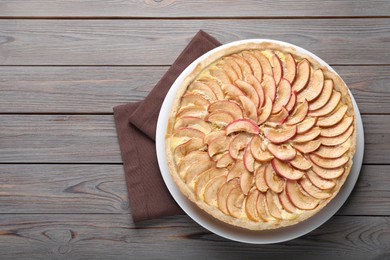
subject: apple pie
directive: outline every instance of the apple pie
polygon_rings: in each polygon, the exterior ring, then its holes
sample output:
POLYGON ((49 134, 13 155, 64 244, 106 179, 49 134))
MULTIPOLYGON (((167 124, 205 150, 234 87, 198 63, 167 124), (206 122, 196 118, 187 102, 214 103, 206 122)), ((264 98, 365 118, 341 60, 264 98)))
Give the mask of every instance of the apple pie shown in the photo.
POLYGON ((291 47, 269 42, 249 42, 219 50, 202 60, 182 82, 176 94, 170 114, 165 142, 166 152, 171 175, 183 194, 211 216, 229 224, 252 230, 273 229, 293 225, 313 216, 336 196, 349 174, 356 145, 356 126, 354 110, 347 87, 340 77, 311 56, 302 53, 291 47))

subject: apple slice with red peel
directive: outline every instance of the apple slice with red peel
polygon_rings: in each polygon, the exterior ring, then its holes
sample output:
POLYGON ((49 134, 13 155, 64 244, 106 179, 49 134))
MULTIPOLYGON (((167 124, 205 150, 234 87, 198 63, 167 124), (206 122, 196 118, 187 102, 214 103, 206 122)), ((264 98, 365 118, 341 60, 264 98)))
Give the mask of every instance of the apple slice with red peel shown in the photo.
POLYGON ((255 122, 257 122, 258 118, 257 112, 257 108, 253 101, 246 96, 239 96, 239 99, 242 105, 244 114, 245 116, 255 122))
POLYGON ((318 188, 312 184, 312 183, 307 177, 303 176, 299 182, 299 185, 311 196, 315 198, 323 200, 329 198, 331 195, 331 193, 325 192, 325 191, 318 188))
POLYGON ((258 161, 262 162, 266 162, 269 161, 275 157, 269 152, 262 149, 262 141, 260 137, 258 136, 254 136, 251 142, 250 146, 253 157, 258 161))
POLYGON ((235 71, 238 76, 239 79, 244 79, 244 77, 242 71, 240 67, 237 63, 233 57, 229 56, 225 58, 224 57, 224 61, 232 67, 235 71))
POLYGON ((292 168, 288 163, 282 161, 275 158, 271 161, 273 169, 281 176, 289 180, 299 180, 305 173, 306 172, 302 171, 292 168))
POLYGON ((321 94, 316 100, 312 101, 309 105, 309 111, 312 111, 317 110, 323 107, 327 104, 330 99, 332 95, 333 89, 334 88, 333 81, 329 79, 330 80, 325 80, 324 87, 321 94))
POLYGON ((212 205, 217 206, 217 195, 220 188, 226 181, 226 176, 222 175, 221 176, 215 177, 208 181, 207 185, 205 186, 203 195, 204 199, 204 200, 208 205, 212 205))
POLYGON ((234 102, 226 100, 221 100, 223 101, 218 101, 214 102, 209 106, 208 111, 211 113, 216 110, 223 110, 227 111, 233 115, 234 119, 242 118, 243 117, 243 113, 242 110, 238 104, 234 102))
POLYGON ((321 139, 322 145, 327 146, 334 146, 339 145, 347 141, 350 136, 352 135, 353 131, 353 125, 351 125, 348 129, 347 131, 340 135, 335 137, 322 137, 321 139))
POLYGON ((231 80, 225 71, 223 69, 215 67, 213 67, 209 69, 210 75, 216 79, 219 83, 223 85, 224 84, 228 84, 233 82, 231 80))
POLYGON ((276 85, 278 85, 282 77, 283 72, 282 68, 282 64, 279 57, 274 53, 271 59, 270 58, 273 74, 273 75, 276 85))
POLYGON ((208 148, 208 153, 210 157, 212 157, 217 154, 222 153, 228 150, 228 146, 231 140, 231 138, 226 136, 219 136, 209 143, 208 148))
POLYGON ((341 121, 341 122, 334 126, 327 128, 325 128, 321 129, 321 136, 326 137, 333 137, 338 136, 346 132, 351 125, 353 121, 353 117, 344 117, 341 121))
POLYGON ((263 77, 262 85, 265 93, 266 98, 267 96, 271 98, 272 101, 274 101, 276 97, 276 84, 274 79, 272 75, 264 74, 263 77))
POLYGON ((252 134, 259 134, 259 129, 256 123, 252 120, 244 118, 245 119, 238 119, 234 121, 227 125, 226 130, 226 134, 228 135, 235 132, 244 132, 252 134))
POLYGON ((286 192, 291 203, 296 207, 303 210, 311 210, 317 207, 319 203, 320 202, 316 199, 310 196, 300 188, 298 184, 294 181, 287 181, 286 186, 286 192))
POLYGON ((317 140, 315 140, 304 143, 292 143, 292 146, 297 150, 302 153, 307 154, 312 152, 318 149, 321 145, 321 140, 319 139, 317 140))
POLYGON ((210 102, 206 99, 200 95, 196 94, 184 94, 181 100, 181 105, 182 107, 193 106, 193 105, 202 107, 206 108, 209 106, 210 102))
POLYGON ((284 161, 289 161, 293 159, 296 155, 296 151, 292 146, 288 144, 284 144, 278 145, 271 143, 270 142, 267 146, 267 149, 277 158, 284 161))
POLYGON ((194 82, 190 84, 188 88, 188 92, 192 94, 196 94, 201 96, 207 100, 212 101, 216 101, 217 99, 217 97, 214 91, 206 84, 200 81, 194 81, 194 82))
POLYGON ((268 212, 268 207, 266 201, 266 197, 264 193, 260 192, 259 191, 256 207, 258 215, 264 222, 268 222, 271 219, 275 219, 271 217, 268 212))
POLYGON ((330 179, 331 180, 324 179, 322 178, 311 170, 310 170, 306 173, 306 177, 310 180, 313 185, 322 190, 328 190, 333 188, 336 186, 336 182, 335 181, 330 179))
POLYGON ((234 55, 231 55, 239 66, 240 67, 244 77, 244 79, 246 79, 246 75, 253 75, 253 72, 249 64, 248 63, 241 55, 237 54, 232 54, 234 55))
POLYGON ((305 171, 311 168, 312 166, 312 165, 311 161, 305 158, 302 154, 298 153, 294 159, 290 161, 290 164, 295 168, 299 170, 305 171))
POLYGON ((191 167, 192 164, 206 163, 210 162, 211 164, 210 158, 207 152, 201 151, 195 151, 188 153, 178 164, 178 171, 181 177, 182 176, 183 177, 189 167, 191 167))
POLYGON ((181 137, 196 138, 203 139, 205 135, 204 133, 199 130, 193 128, 187 127, 182 127, 177 129, 176 133, 174 133, 173 137, 181 137))
POLYGON ((229 181, 224 183, 220 188, 217 195, 217 199, 218 207, 224 214, 229 215, 230 215, 227 208, 227 199, 231 191, 236 188, 239 188, 239 183, 238 179, 233 179, 229 181))
POLYGON ((304 90, 299 93, 297 97, 298 101, 298 102, 302 102, 306 99, 309 103, 310 102, 316 99, 321 95, 324 85, 324 75, 321 69, 317 69, 319 70, 314 71, 309 84, 304 90))
POLYGON ((323 107, 319 109, 314 111, 310 111, 309 114, 311 116, 320 117, 325 116, 329 114, 336 109, 341 99, 341 95, 340 92, 334 91, 333 92, 333 93, 327 104, 323 107))
POLYGON ((176 160, 177 161, 189 153, 196 150, 199 150, 205 146, 202 139, 198 138, 192 138, 177 146, 176 147, 174 150, 174 156, 176 160))
POLYGON ((260 221, 260 217, 258 215, 256 206, 259 193, 259 192, 256 188, 252 188, 246 198, 245 207, 245 211, 248 218, 249 219, 255 222, 256 222, 260 221))
POLYGON ((252 75, 247 75, 247 82, 252 85, 255 89, 259 97, 259 103, 258 108, 259 108, 263 107, 265 99, 265 94, 262 86, 261 85, 260 81, 252 75))
POLYGON ((240 218, 243 213, 243 203, 245 199, 245 195, 242 193, 241 188, 233 188, 227 198, 227 209, 229 213, 232 217, 239 218, 240 218))
POLYGON ((229 152, 225 152, 217 161, 216 167, 219 168, 225 168, 233 164, 234 162, 233 158, 231 157, 229 152))
POLYGON ((194 192, 197 197, 200 198, 204 191, 204 189, 210 180, 216 177, 221 176, 226 176, 227 174, 227 170, 225 169, 218 169, 213 167, 203 172, 197 176, 194 180, 194 192))
POLYGON ((309 157, 313 163, 322 168, 331 169, 338 168, 345 165, 349 160, 349 157, 347 156, 340 157, 335 159, 328 159, 322 158, 313 154, 312 153, 309 157))
POLYGON ((269 189, 266 193, 266 197, 267 205, 270 215, 277 219, 282 219, 281 212, 281 211, 276 203, 279 202, 277 198, 277 195, 270 190, 269 189))
POLYGON ((244 151, 243 160, 244 165, 245 167, 248 171, 253 173, 254 171, 254 166, 255 160, 251 152, 250 145, 250 141, 244 151))
POLYGON ((271 114, 271 115, 268 119, 269 122, 274 123, 278 125, 280 125, 284 123, 287 120, 289 113, 285 107, 281 107, 283 108, 276 114, 271 114))
POLYGON ((194 117, 188 116, 190 117, 186 117, 178 118, 174 126, 175 131, 176 130, 183 127, 187 127, 191 128, 196 129, 206 134, 210 133, 212 129, 210 125, 204 120, 200 118, 194 117))
POLYGON ((226 73, 232 82, 233 82, 238 79, 238 76, 236 72, 229 64, 225 62, 221 62, 216 65, 217 67, 223 69, 226 73))
POLYGON ((321 130, 319 127, 315 127, 311 129, 308 132, 301 134, 296 135, 294 139, 293 138, 294 143, 305 143, 313 140, 319 136, 321 132, 321 130))
POLYGON ((288 80, 291 83, 293 83, 295 79, 297 70, 297 65, 295 60, 293 56, 289 53, 285 55, 285 67, 284 78, 288 80))
POLYGON ((284 188, 282 192, 278 194, 279 200, 284 210, 291 213, 296 213, 298 209, 291 203, 288 197, 285 189, 284 188))
POLYGON ((251 141, 252 137, 251 135, 244 133, 240 133, 235 136, 234 136, 229 144, 229 153, 232 158, 237 159, 239 158, 240 151, 247 147, 248 143, 251 141))
POLYGON ((239 178, 243 172, 247 171, 244 165, 243 160, 237 160, 233 166, 229 171, 227 178, 228 182, 229 181, 235 178, 239 178))
POLYGON ((184 181, 188 184, 189 184, 198 176, 212 167, 212 163, 210 159, 209 161, 203 163, 198 165, 199 164, 194 164, 189 167, 186 172, 184 176, 184 181))
POLYGON ((214 110, 213 112, 208 115, 205 119, 206 121, 219 127, 223 127, 234 121, 233 115, 227 111, 223 110, 214 110))
POLYGON ((275 172, 271 164, 268 164, 265 169, 264 178, 267 185, 273 192, 278 193, 282 192, 283 191, 284 183, 284 179, 275 173, 275 172))
POLYGON ((224 130, 218 130, 216 131, 211 132, 207 134, 206 134, 203 140, 204 143, 206 144, 210 144, 212 141, 221 136, 226 136, 226 131, 224 130))
POLYGON ((317 126, 324 127, 329 127, 334 125, 338 123, 342 120, 346 113, 348 109, 348 106, 346 105, 342 105, 337 111, 330 115, 326 117, 319 118, 317 122, 317 126))
POLYGON ((273 128, 265 127, 263 131, 266 138, 275 144, 280 144, 285 142, 291 139, 296 135, 296 131, 297 129, 295 125, 293 126, 288 126, 284 128, 281 128, 277 129, 273 128))
POLYGON ((204 77, 200 79, 199 80, 199 81, 206 85, 210 87, 210 88, 215 94, 217 98, 217 100, 224 100, 224 94, 221 87, 216 80, 211 78, 204 77))
POLYGON ((273 75, 272 67, 268 59, 265 55, 261 53, 261 51, 256 50, 252 52, 254 53, 253 54, 259 62, 261 66, 263 71, 263 77, 264 75, 264 74, 273 75))
POLYGON ((307 85, 309 81, 311 72, 310 71, 310 63, 305 59, 304 59, 298 63, 297 68, 297 73, 296 78, 292 86, 292 90, 297 92, 298 93, 304 89, 307 85))
POLYGON ((317 118, 315 117, 307 117, 307 118, 298 124, 297 125, 297 134, 300 134, 308 132, 309 130, 313 128, 317 121, 317 118))
POLYGON ((330 147, 322 146, 316 151, 313 153, 316 155, 323 158, 332 159, 338 158, 345 154, 349 149, 349 146, 347 145, 340 145, 340 146, 333 147, 335 146, 330 147))
POLYGON ((196 117, 204 119, 208 114, 207 110, 205 108, 197 106, 189 106, 179 110, 177 117, 178 118, 187 117, 191 116, 192 117, 196 117))
POLYGON ((265 105, 261 108, 258 114, 259 114, 258 119, 258 124, 260 125, 264 123, 270 116, 271 115, 273 103, 270 97, 266 97, 265 101, 265 105))
POLYGON ((260 63, 253 53, 248 51, 246 51, 242 53, 243 58, 247 61, 251 68, 252 68, 253 74, 257 79, 260 83, 262 81, 263 73, 263 71, 260 63))
POLYGON ((254 177, 255 183, 256 186, 258 190, 262 192, 266 192, 268 189, 269 188, 267 184, 266 185, 265 176, 265 172, 267 165, 262 165, 256 169, 254 177))
POLYGON ((315 164, 314 163, 312 169, 314 173, 315 173, 320 177, 324 179, 335 179, 339 177, 344 173, 345 169, 346 168, 342 167, 331 169, 327 169, 320 167, 315 164))
POLYGON ((289 113, 293 110, 296 104, 297 99, 297 95, 296 91, 293 91, 291 94, 291 96, 289 101, 286 105, 285 107, 289 113))
POLYGON ((304 100, 303 102, 298 105, 292 114, 288 119, 286 122, 287 125, 293 125, 297 124, 301 122, 305 119, 308 112, 308 104, 307 100, 304 100))
POLYGON ((242 191, 244 195, 248 195, 249 192, 252 186, 253 182, 253 174, 247 171, 243 171, 240 177, 240 186, 242 191))
POLYGON ((225 94, 228 99, 238 100, 238 97, 245 94, 240 88, 235 85, 231 84, 226 84, 224 85, 223 86, 223 90, 225 94))
POLYGON ((273 106, 272 112, 273 114, 277 113, 281 111, 283 107, 287 105, 291 97, 291 86, 289 82, 286 79, 282 78, 278 86, 277 91, 276 99, 273 106))
POLYGON ((259 101, 259 96, 254 86, 246 82, 241 80, 236 80, 235 83, 245 94, 254 104, 257 109, 258 109, 260 100, 259 101))

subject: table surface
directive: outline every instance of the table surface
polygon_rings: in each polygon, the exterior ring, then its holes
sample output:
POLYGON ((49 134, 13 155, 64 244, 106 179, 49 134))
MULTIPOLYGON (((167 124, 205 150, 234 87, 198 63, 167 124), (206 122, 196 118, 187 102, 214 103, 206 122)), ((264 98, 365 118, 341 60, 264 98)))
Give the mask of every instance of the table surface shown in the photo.
POLYGON ((0 0, 0 250, 2 259, 92 259, 139 259, 222 258, 227 259, 265 257, 288 258, 300 256, 307 258, 390 259, 390 130, 390 1, 336 1, 332 0, 298 1, 199 1, 149 0, 140 1, 102 0, 77 1, 43 0, 0 0), (112 106, 143 99, 192 37, 199 29, 203 29, 223 43, 250 38, 268 38, 290 42, 314 52, 336 69, 349 86, 360 108, 365 129, 365 150, 364 163, 357 185, 347 202, 337 214, 321 227, 303 237, 279 244, 265 245, 250 245, 229 241, 207 231, 185 216, 168 217, 134 225, 128 201, 121 160, 112 114, 112 106))

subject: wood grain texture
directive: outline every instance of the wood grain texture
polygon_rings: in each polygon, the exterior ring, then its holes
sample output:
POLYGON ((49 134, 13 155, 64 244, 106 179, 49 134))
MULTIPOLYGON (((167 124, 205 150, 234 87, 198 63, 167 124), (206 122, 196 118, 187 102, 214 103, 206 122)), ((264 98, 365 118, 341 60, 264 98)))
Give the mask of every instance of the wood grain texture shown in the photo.
MULTIPOLYGON (((112 107, 124 103, 142 100, 159 80, 169 67, 77 67, 39 67, 32 66, 12 67, 2 66, 0 70, 0 113, 112 113, 112 107)), ((357 101, 361 113, 390 113, 390 90, 389 86, 390 78, 390 66, 334 66, 335 69, 347 83, 357 101)))
POLYGON ((277 259, 290 259, 299 257, 299 259, 386 259, 390 256, 390 217, 334 217, 321 227, 302 237, 294 240, 278 244, 264 245, 252 245, 233 242, 213 234, 204 229, 185 216, 145 222, 136 226, 132 224, 129 215, 118 215, 114 217, 110 215, 60 215, 24 215, 12 214, 10 215, 0 215, 0 249, 4 258, 31 259, 39 258, 48 259, 173 259, 200 259, 206 256, 211 259, 258 259, 262 257, 277 259))
POLYGON ((0 20, 0 64, 5 65, 170 65, 193 36, 199 29, 203 29, 223 43, 250 38, 266 38, 287 41, 312 51, 332 65, 343 64, 388 64, 390 57, 390 45, 386 44, 390 30, 390 19, 318 19, 314 20, 298 19, 256 19, 244 20, 240 19, 218 20, 166 20, 162 23, 158 20, 47 20, 8 20, 0 20))
POLYGON ((252 0, 246 1, 242 0, 238 1, 227 0, 221 1, 214 0, 210 1, 204 0, 197 1, 153 0, 139 0, 135 1, 117 0, 98 0, 80 1, 72 0, 64 1, 56 0, 52 1, 48 0, 2 0, 0 3, 0 16, 5 17, 25 16, 32 17, 172 17, 273 17, 289 16, 304 17, 309 16, 316 17, 331 16, 335 17, 370 16, 389 16, 388 11, 390 7, 389 2, 384 0, 364 1, 343 0, 339 1, 334 0, 314 1, 295 1, 294 3, 287 1, 258 1, 252 0))
MULTIPOLYGON (((41 213, 94 214, 98 213, 113 214, 129 213, 130 210, 122 165, 37 165, 25 164, 21 165, 9 164, 0 164, 0 213, 25 213, 32 214, 41 213)), ((390 166, 376 165, 365 165, 362 169, 359 179, 351 195, 346 203, 337 214, 342 215, 373 215, 390 215, 390 189, 387 184, 390 166)))
MULTIPOLYGON (((50 163, 122 163, 120 155, 116 132, 112 115, 0 115, 0 162, 25 163, 31 162, 50 163)), ((388 163, 388 155, 390 152, 389 142, 390 144, 390 115, 366 115, 362 117, 365 130, 365 148, 364 163, 371 164, 384 164, 388 163)))

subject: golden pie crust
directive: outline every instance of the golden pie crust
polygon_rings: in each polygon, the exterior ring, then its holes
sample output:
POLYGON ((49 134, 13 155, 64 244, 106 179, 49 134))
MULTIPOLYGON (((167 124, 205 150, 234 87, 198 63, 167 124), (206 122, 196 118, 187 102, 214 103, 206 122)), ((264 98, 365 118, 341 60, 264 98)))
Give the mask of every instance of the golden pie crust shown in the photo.
POLYGON ((178 89, 171 109, 165 141, 166 152, 170 173, 183 194, 211 216, 229 224, 251 230, 275 229, 296 224, 316 214, 336 196, 349 174, 356 145, 356 121, 353 107, 347 87, 341 78, 310 56, 303 54, 292 48, 269 42, 250 42, 222 49, 212 54, 199 63, 183 81, 178 89))

